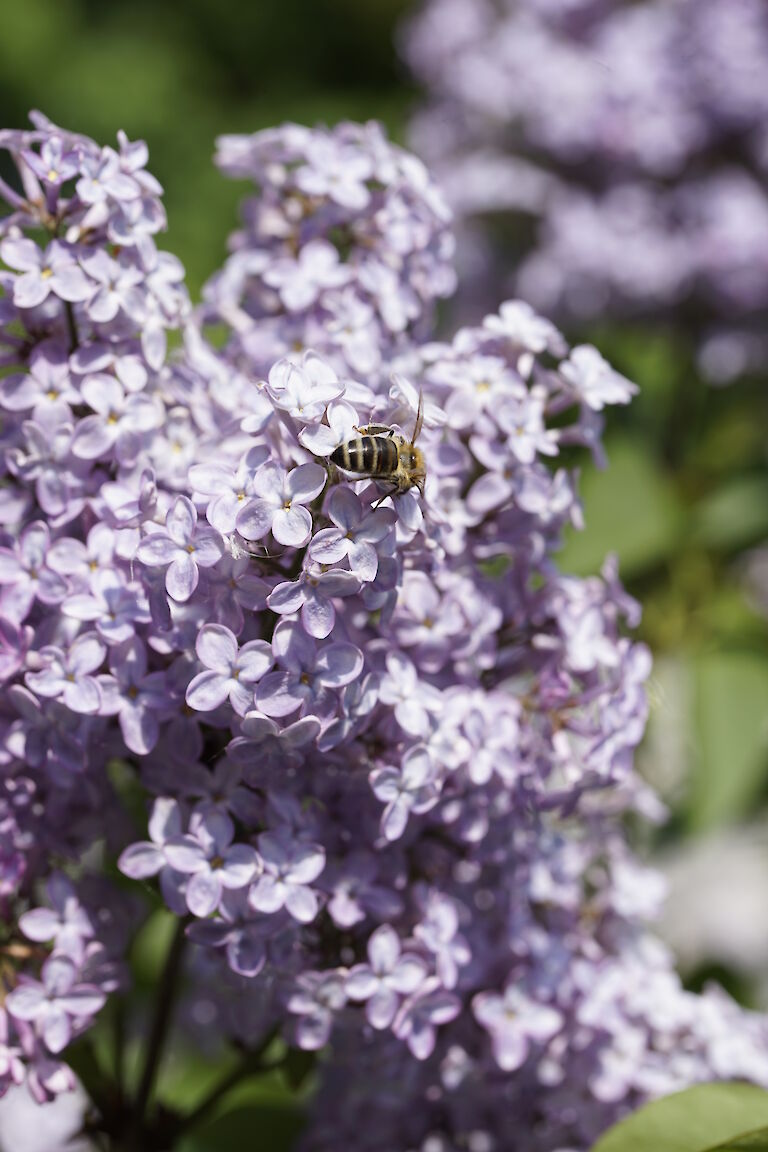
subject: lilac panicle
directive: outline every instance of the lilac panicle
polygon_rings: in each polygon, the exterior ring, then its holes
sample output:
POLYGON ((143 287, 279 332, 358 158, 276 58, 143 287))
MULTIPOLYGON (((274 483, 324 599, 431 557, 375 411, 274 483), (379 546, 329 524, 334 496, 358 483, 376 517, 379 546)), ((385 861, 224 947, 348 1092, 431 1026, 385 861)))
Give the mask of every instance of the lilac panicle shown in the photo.
MULTIPOLYGON (((112 150, 34 117, 32 130, 0 134, 19 171, 22 193, 0 183, 9 211, 1 223, 4 482, 0 526, 0 901, 15 944, 0 1025, 0 1091, 24 1081, 38 1101, 73 1087, 66 1046, 88 1029, 110 995, 126 993, 125 955, 149 884, 187 928, 190 997, 203 997, 212 1020, 205 1037, 256 1048, 275 1031, 303 1050, 329 1049, 303 1147, 321 1152, 345 1138, 362 1152, 400 1148, 585 1149, 600 1130, 640 1100, 699 1080, 745 1078, 768 1085, 768 1026, 714 990, 699 998, 682 991, 668 955, 647 931, 659 888, 628 850, 621 819, 630 811, 655 818, 659 807, 631 763, 644 729, 649 653, 629 638, 639 608, 621 589, 613 559, 588 580, 561 574, 554 560, 565 527, 582 523, 574 477, 562 450, 599 452, 605 409, 628 402, 636 389, 588 346, 570 347, 552 324, 515 299, 447 342, 431 338, 431 308, 452 286, 448 214, 425 169, 371 125, 312 130, 293 125, 220 142, 221 167, 257 181, 229 259, 191 315, 178 263, 154 246, 165 217, 143 145, 120 137, 112 150), (358 429, 376 423, 411 436, 421 393, 427 479, 423 496, 335 470, 329 455, 358 429), (146 832, 114 783, 117 762, 147 806, 146 832), (221 354, 207 344, 204 323, 213 317, 230 326, 221 354), (116 890, 98 868, 112 857, 137 894, 116 890), (165 332, 182 332, 179 353, 165 359, 165 332)), ((194 1012, 177 1023, 194 1037, 194 1012)))

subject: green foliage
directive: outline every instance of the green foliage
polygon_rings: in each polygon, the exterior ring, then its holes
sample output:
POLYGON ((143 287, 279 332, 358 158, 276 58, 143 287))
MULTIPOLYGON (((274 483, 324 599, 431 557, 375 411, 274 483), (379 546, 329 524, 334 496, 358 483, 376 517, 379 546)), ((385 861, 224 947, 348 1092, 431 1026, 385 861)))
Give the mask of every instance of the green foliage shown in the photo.
POLYGON ((695 729, 699 743, 689 797, 688 818, 690 827, 697 832, 712 826, 726 824, 749 814, 765 785, 765 766, 768 759, 768 660, 763 653, 723 650, 702 656, 697 663, 694 676, 695 704, 695 729))
POLYGON ((749 1149, 753 1152, 768 1152, 768 1092, 750 1085, 737 1083, 721 1084, 701 1085, 654 1102, 631 1115, 613 1128, 598 1141, 591 1152, 737 1152, 749 1149))
POLYGON ((733 550, 742 548, 768 538, 768 479, 764 476, 746 476, 725 479, 722 485, 702 499, 693 510, 692 536, 695 541, 706 547, 721 550, 733 550))
POLYGON ((682 507, 673 484, 655 459, 651 448, 642 442, 622 436, 609 440, 607 450, 609 466, 604 472, 591 469, 584 472, 581 488, 586 524, 584 532, 572 532, 560 557, 563 568, 578 574, 589 574, 599 570, 607 550, 618 553, 622 575, 627 578, 643 574, 671 555, 677 545, 684 517, 682 507))
POLYGON ((255 1106, 238 1108, 220 1115, 213 1120, 201 1126, 199 1130, 183 1139, 178 1145, 178 1152, 243 1152, 243 1149, 258 1148, 270 1152, 289 1152, 302 1129, 302 1114, 293 1106, 261 1104, 255 1106))

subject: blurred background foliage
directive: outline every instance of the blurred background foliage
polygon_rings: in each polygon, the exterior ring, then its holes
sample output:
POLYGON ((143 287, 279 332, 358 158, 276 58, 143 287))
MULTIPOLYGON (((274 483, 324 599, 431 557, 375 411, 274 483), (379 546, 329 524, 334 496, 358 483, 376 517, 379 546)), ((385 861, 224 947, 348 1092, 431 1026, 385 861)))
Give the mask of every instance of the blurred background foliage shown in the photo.
MULTIPOLYGON (((768 628, 748 589, 747 562, 750 550, 768 538, 768 390, 757 376, 717 390, 702 384, 682 332, 637 324, 568 332, 571 339, 589 339, 643 390, 629 410, 612 414, 607 443, 610 468, 602 473, 586 465, 582 477, 587 529, 567 541, 562 564, 581 574, 597 571, 607 551, 618 553, 622 578, 645 606, 641 633, 653 649, 652 720, 641 767, 673 811, 655 846, 679 857, 681 844, 757 819, 768 806, 768 628)), ((219 176, 211 162, 214 140, 222 132, 247 132, 292 118, 305 123, 378 117, 395 139, 403 141, 418 92, 396 56, 395 29, 414 4, 409 0, 26 0, 3 4, 3 33, 0 39, 0 101, 3 125, 22 126, 29 108, 38 107, 54 120, 107 142, 119 128, 149 141, 152 168, 165 187, 170 228, 165 245, 184 259, 193 296, 221 260, 243 188, 219 176)), ((719 955, 716 934, 710 933, 709 954, 694 951, 687 957, 692 984, 715 970, 745 999, 757 995, 749 960, 739 968, 740 949, 719 955)), ((718 915, 714 900, 695 882, 684 915, 718 915)), ((756 876, 740 874, 725 898, 737 902, 756 876)))

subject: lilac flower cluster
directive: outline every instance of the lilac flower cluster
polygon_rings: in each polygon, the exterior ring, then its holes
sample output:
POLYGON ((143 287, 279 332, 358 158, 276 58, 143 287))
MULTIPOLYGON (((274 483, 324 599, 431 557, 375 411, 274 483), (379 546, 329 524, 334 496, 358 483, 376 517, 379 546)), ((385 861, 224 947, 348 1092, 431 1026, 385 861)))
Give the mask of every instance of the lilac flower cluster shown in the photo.
POLYGON ((312 129, 293 124, 247 136, 224 136, 219 141, 216 162, 226 176, 255 181, 257 194, 243 202, 243 227, 230 238, 231 256, 205 289, 206 319, 223 321, 232 330, 228 354, 234 362, 263 374, 288 349, 312 347, 344 375, 374 378, 387 371, 384 359, 430 331, 434 302, 454 292, 453 241, 447 206, 420 160, 389 143, 377 123, 342 123, 331 129, 312 129))
POLYGON ((768 129, 768 98, 763 78, 768 60, 768 14, 762 0, 647 0, 629 5, 616 0, 502 0, 431 0, 403 32, 402 50, 429 94, 427 104, 414 121, 412 139, 438 175, 457 214, 466 221, 465 258, 480 280, 490 273, 499 285, 515 266, 514 290, 548 311, 577 322, 606 315, 660 316, 688 324, 700 343, 702 366, 710 377, 726 380, 752 365, 762 349, 760 319, 768 301, 768 200, 765 193, 768 129), (505 213, 514 245, 505 262, 498 261, 498 236, 488 226, 505 213))
MULTIPOLYGON (((190 940, 187 999, 204 998, 208 1033, 256 1049, 276 1033, 305 1052, 330 1047, 305 1147, 371 1149, 575 1149, 638 1100, 700 1079, 745 1077, 768 1085, 768 1025, 714 992, 700 999, 682 992, 667 955, 644 931, 658 904, 658 881, 634 862, 620 827, 626 812, 657 816, 657 803, 632 770, 633 751, 643 733, 649 654, 624 634, 639 616, 609 560, 599 578, 565 577, 552 559, 566 525, 581 522, 569 453, 599 450, 603 409, 629 401, 635 389, 590 346, 569 348, 556 328, 517 300, 447 342, 420 342, 412 327, 388 328, 364 253, 392 253, 396 297, 428 302, 446 282, 444 220, 424 172, 371 128, 313 132, 292 127, 222 143, 223 154, 266 167, 247 218, 277 232, 306 208, 320 228, 343 212, 365 213, 365 241, 344 251, 345 287, 370 306, 371 373, 358 380, 316 293, 316 265, 287 274, 289 242, 239 249, 259 265, 249 302, 273 286, 219 356, 189 315, 179 267, 153 247, 163 216, 141 144, 103 150, 36 117, 33 131, 3 134, 23 188, 0 187, 11 208, 2 225, 3 414, 4 477, 0 558, 0 893, 9 926, 1 944, 7 996, 0 1018, 0 1089, 25 1081, 40 1100, 72 1086, 61 1053, 125 982, 119 961, 135 918, 133 902, 98 875, 103 860, 114 858, 137 890, 154 883, 190 940), (427 486, 390 496, 387 484, 339 472, 328 458, 355 430, 374 422, 411 434, 422 392, 427 486), (148 829, 137 828, 116 781, 118 762, 148 802, 148 829), (284 354, 256 381, 246 371, 259 333, 284 354), (184 326, 184 348, 167 364, 159 354, 164 329, 184 326), (105 318, 97 252, 109 260, 113 313, 105 318)), ((221 301, 226 268, 206 294, 221 301)))

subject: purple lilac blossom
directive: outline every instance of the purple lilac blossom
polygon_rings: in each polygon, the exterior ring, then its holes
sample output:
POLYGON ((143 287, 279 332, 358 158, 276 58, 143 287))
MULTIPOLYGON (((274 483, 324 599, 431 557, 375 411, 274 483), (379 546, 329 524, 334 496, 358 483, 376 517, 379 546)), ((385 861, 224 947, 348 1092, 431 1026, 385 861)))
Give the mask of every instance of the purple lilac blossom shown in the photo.
POLYGON ((425 90, 425 99, 411 126, 411 142, 433 168, 458 219, 465 313, 491 293, 513 291, 572 326, 608 316, 660 321, 688 331, 698 344, 700 367, 712 380, 726 380, 759 367, 766 353, 762 319, 768 299, 768 200, 765 189, 768 129, 768 98, 763 78, 768 60, 768 13, 762 0, 655 0, 570 0, 550 3, 537 0, 426 0, 400 31, 401 50, 425 90))
POLYGON ((700 997, 683 991, 669 956, 645 927, 656 911, 659 884, 636 863, 622 829, 625 814, 658 817, 658 803, 632 767, 645 718, 649 653, 628 637, 640 610, 621 588, 613 559, 588 580, 560 573, 553 559, 566 525, 581 525, 575 474, 560 460, 562 448, 598 453, 604 410, 629 401, 635 388, 589 347, 570 348, 554 326, 517 300, 446 342, 432 338, 431 306, 452 287, 447 212, 425 169, 371 125, 312 130, 292 125, 220 143, 224 170, 258 180, 229 261, 209 286, 200 315, 190 314, 178 264, 154 248, 165 217, 144 147, 121 136, 115 151, 34 117, 32 130, 0 134, 22 176, 23 195, 0 183, 9 211, 0 224, 8 248, 0 338, 13 383, 0 390, 6 470, 0 555, 0 902, 15 942, 0 1023, 0 1091, 23 1081, 40 1102, 74 1087, 65 1047, 88 1028, 109 996, 126 994, 123 960, 140 911, 98 871, 113 858, 138 897, 151 884, 187 930, 189 997, 205 999, 209 1039, 255 1048, 276 1030, 302 1050, 328 1048, 303 1145, 306 1150, 483 1147, 492 1152, 585 1150, 603 1128, 642 1100, 701 1080, 746 1078, 768 1086, 768 1024, 712 989, 700 997), (375 480, 340 476, 327 457, 353 430, 375 422, 411 434, 423 392, 426 490, 390 496, 375 480), (147 808, 147 832, 113 779, 116 761, 147 808), (232 333, 221 355, 208 345, 199 324, 217 315, 232 333), (182 331, 179 352, 165 360, 165 330, 182 331))
MULTIPOLYGON (((387 378, 387 360, 430 329, 435 301, 452 293, 456 280, 452 266, 453 242, 446 205, 420 160, 387 142, 380 125, 344 123, 329 129, 310 129, 294 124, 245 136, 224 136, 219 140, 216 162, 227 177, 252 179, 259 191, 242 205, 243 227, 230 238, 231 256, 204 290, 204 319, 226 323, 232 336, 226 354, 234 363, 268 375, 271 387, 275 380, 274 362, 292 347, 313 348, 343 377, 387 378)), ((314 390, 321 418, 325 407, 318 385, 314 390)), ((288 382, 289 394, 300 397, 300 387, 288 382)), ((325 402, 332 398, 325 382, 325 402)), ((332 383, 336 373, 324 371, 332 383)))

